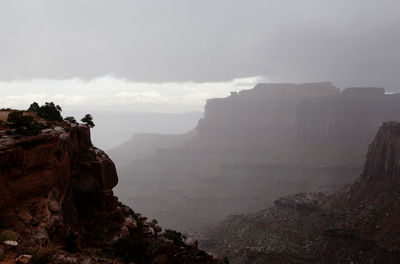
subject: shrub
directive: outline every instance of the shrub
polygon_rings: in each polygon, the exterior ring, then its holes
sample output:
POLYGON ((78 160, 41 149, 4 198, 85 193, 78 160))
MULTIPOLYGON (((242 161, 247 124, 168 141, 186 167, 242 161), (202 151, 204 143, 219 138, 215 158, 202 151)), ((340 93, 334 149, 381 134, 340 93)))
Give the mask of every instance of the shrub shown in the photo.
POLYGON ((113 244, 113 249, 117 255, 122 258, 124 262, 129 263, 133 261, 138 264, 143 263, 148 263, 150 259, 148 255, 148 245, 145 241, 142 235, 138 233, 134 236, 129 238, 121 238, 113 244))
POLYGON ((45 264, 50 262, 51 261, 51 257, 58 251, 61 249, 61 248, 50 243, 45 246, 42 245, 33 253, 31 263, 34 264, 45 264))
POLYGON ((228 257, 224 256, 223 259, 223 263, 225 264, 229 264, 230 263, 228 257))
POLYGON ((16 240, 16 237, 13 231, 6 229, 5 230, 1 230, 0 233, 0 242, 2 242, 8 240, 16 240))
POLYGON ((83 122, 90 127, 93 128, 95 125, 93 121, 93 117, 89 114, 86 114, 84 118, 81 119, 82 123, 83 122))
POLYGON ((185 246, 183 239, 184 238, 181 233, 174 230, 172 230, 166 229, 165 231, 165 235, 164 235, 167 239, 172 240, 175 245, 183 247, 185 246))
POLYGON ((46 102, 44 105, 40 106, 35 102, 33 103, 32 103, 28 109, 28 111, 30 111, 34 113, 38 116, 46 120, 51 121, 61 121, 63 120, 61 114, 62 108, 58 105, 56 105, 52 102, 46 102))
POLYGON ((23 111, 14 111, 9 114, 7 120, 9 122, 8 126, 12 129, 12 131, 18 134, 28 135, 36 135, 40 133, 41 129, 45 128, 44 127, 41 123, 37 122, 32 116, 28 115, 23 115, 23 111))
POLYGON ((71 116, 65 118, 63 119, 73 124, 76 124, 77 123, 75 118, 71 116))
POLYGON ((38 113, 38 112, 40 108, 38 103, 37 102, 33 102, 35 103, 32 103, 28 109, 28 111, 30 111, 34 113, 38 113))

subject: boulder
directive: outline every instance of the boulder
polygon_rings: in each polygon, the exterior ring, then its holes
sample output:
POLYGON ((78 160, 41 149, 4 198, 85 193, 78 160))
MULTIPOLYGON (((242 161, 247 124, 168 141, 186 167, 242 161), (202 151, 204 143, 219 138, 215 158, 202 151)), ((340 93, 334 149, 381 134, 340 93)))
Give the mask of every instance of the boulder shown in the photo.
POLYGON ((6 247, 7 249, 14 248, 18 246, 18 242, 16 241, 10 240, 7 240, 3 241, 3 243, 6 247))
POLYGON ((18 264, 30 264, 32 259, 32 255, 21 255, 15 259, 15 263, 18 264))

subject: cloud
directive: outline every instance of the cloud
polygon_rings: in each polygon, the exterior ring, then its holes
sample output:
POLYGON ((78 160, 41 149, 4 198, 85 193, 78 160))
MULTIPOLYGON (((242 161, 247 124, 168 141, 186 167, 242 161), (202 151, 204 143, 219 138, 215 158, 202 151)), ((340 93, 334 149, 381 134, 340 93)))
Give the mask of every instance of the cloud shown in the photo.
POLYGON ((43 0, 28 1, 22 0, 1 0, 0 5, 0 80, 26 80, 35 78, 71 80, 77 77, 86 80, 95 79, 113 72, 120 81, 119 86, 126 80, 133 82, 184 83, 192 81, 198 83, 210 81, 217 82, 252 76, 260 76, 278 81, 302 82, 319 81, 331 81, 341 87, 359 85, 383 86, 393 90, 399 90, 400 76, 397 72, 400 67, 400 0, 234 0, 138 0, 134 1, 122 0, 73 0, 65 1, 43 0))
POLYGON ((71 96, 59 94, 59 95, 50 96, 42 94, 29 94, 25 95, 13 95, 2 97, 0 100, 0 106, 3 108, 9 108, 24 109, 28 106, 33 102, 40 102, 41 104, 52 101, 57 102, 57 104, 69 106, 80 105, 84 104, 88 100, 84 96, 76 95, 71 96))
POLYGON ((65 111, 85 111, 89 110, 104 111, 129 111, 152 112, 179 112, 202 111, 205 103, 207 99, 217 97, 225 97, 232 91, 237 91, 251 88, 262 79, 259 77, 252 77, 232 80, 225 82, 209 82, 205 83, 187 82, 173 82, 157 83, 135 82, 109 75, 101 77, 90 80, 84 80, 77 78, 62 80, 40 79, 36 79, 21 81, 0 82, 0 90, 3 92, 0 101, 0 108, 9 108, 24 109, 28 108, 31 103, 35 101, 41 104, 51 101, 62 106, 65 111))
POLYGON ((120 92, 115 95, 121 103, 146 103, 153 104, 168 103, 169 99, 166 97, 155 91, 150 91, 146 92, 120 92))

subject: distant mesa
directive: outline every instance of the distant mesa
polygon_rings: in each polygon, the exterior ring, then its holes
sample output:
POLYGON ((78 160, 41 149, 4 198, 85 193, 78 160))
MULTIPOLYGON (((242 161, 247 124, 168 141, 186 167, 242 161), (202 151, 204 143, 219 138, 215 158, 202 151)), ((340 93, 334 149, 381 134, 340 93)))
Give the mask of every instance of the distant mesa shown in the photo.
POLYGON ((361 173, 368 147, 383 122, 400 119, 400 94, 385 94, 384 88, 347 88, 342 91, 328 82, 298 84, 288 83, 270 84, 264 83, 258 84, 252 89, 240 91, 225 98, 209 99, 206 104, 204 117, 190 134, 172 137, 160 135, 148 138, 150 149, 142 145, 137 138, 112 152, 119 170, 121 183, 116 189, 121 198, 169 227, 178 228, 191 231, 202 225, 212 224, 233 213, 257 211, 267 207, 280 197, 298 192, 329 191, 350 183, 361 173))

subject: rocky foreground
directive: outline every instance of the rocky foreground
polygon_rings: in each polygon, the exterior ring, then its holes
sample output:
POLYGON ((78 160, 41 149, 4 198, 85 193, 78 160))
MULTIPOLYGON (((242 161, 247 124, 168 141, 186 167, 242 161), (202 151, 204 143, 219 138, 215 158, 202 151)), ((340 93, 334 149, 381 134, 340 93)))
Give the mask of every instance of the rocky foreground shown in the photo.
POLYGON ((223 263, 218 258, 198 249, 196 240, 183 237, 180 233, 170 230, 163 230, 155 220, 151 221, 122 204, 113 194, 112 188, 116 186, 118 179, 114 164, 104 152, 94 147, 91 142, 89 126, 60 122, 51 128, 43 130, 38 136, 7 135, 3 132, 0 137, 0 257, 1 263, 210 263, 223 263))
POLYGON ((276 201, 273 207, 255 214, 231 216, 209 234, 209 238, 202 242, 202 246, 216 253, 228 256, 232 263, 374 263, 400 263, 400 123, 394 122, 387 122, 380 128, 374 140, 369 147, 363 173, 354 184, 328 195, 321 193, 299 194, 282 198, 276 201))

